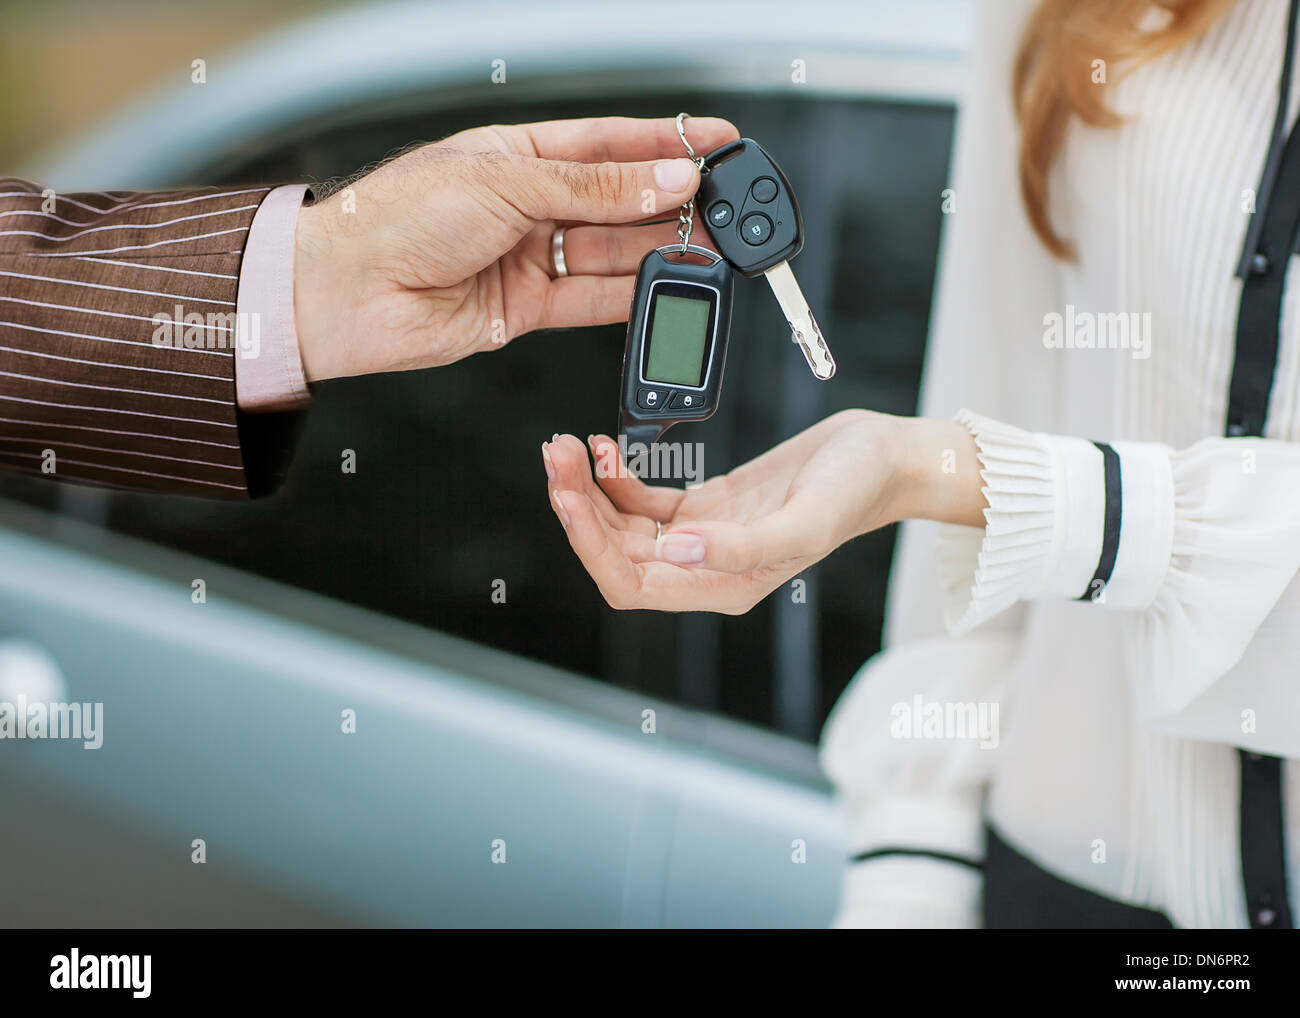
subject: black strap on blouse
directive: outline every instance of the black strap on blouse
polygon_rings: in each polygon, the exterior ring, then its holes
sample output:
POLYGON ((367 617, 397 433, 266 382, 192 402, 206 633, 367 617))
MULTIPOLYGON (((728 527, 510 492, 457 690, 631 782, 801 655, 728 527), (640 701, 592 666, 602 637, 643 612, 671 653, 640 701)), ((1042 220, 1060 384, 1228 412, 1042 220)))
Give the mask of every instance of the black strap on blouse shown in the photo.
POLYGON ((855 864, 886 857, 908 857, 925 858, 963 866, 978 871, 983 869, 983 863, 979 860, 960 854, 922 848, 895 846, 887 846, 861 852, 851 857, 851 862, 855 864))
POLYGON ((1116 562, 1122 525, 1122 473, 1119 455, 1109 443, 1093 442, 1103 457, 1103 474, 1105 497, 1102 546, 1097 567, 1085 591, 1075 600, 1084 601, 1099 601, 1104 594, 1105 588, 1110 581, 1116 562))
MULTIPOLYGON (((1286 132, 1300 0, 1291 0, 1285 53, 1271 143, 1238 270, 1243 283, 1236 333, 1236 344, 1225 431, 1228 437, 1263 436, 1279 350, 1282 307, 1288 263, 1300 240, 1300 131, 1286 132)), ((1247 909, 1252 928, 1292 928, 1286 857, 1283 759, 1239 750, 1240 778, 1240 853, 1247 909)))

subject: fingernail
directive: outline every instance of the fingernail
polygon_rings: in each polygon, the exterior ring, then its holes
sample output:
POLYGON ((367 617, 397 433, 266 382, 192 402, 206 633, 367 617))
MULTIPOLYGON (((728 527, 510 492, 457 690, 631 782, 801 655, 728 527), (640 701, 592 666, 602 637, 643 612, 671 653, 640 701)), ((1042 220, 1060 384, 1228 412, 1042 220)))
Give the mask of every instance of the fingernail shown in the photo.
POLYGON ((660 559, 677 564, 697 564, 704 561, 706 552, 705 542, 700 536, 689 534, 667 534, 660 539, 660 559))
POLYGON ((560 437, 558 433, 555 433, 552 438, 551 441, 553 443, 558 442, 559 437, 560 437))
POLYGON ((547 476, 549 482, 553 483, 556 478, 556 473, 549 452, 548 443, 543 443, 541 447, 544 464, 547 476))
POLYGON ((559 491, 553 491, 552 496, 559 516, 563 526, 568 529, 570 522, 570 518, 559 496, 559 491))
POLYGON ((660 189, 670 192, 678 192, 685 191, 693 181, 695 171, 694 166, 689 159, 679 158, 657 162, 654 167, 653 174, 656 184, 660 189))

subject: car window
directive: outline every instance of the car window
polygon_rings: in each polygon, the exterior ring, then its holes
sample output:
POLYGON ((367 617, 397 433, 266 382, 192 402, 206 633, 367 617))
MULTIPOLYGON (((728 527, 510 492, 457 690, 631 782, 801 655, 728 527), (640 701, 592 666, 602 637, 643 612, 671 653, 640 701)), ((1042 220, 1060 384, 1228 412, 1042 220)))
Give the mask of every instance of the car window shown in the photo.
MULTIPOLYGON (((858 666, 879 649, 885 583, 894 539, 893 528, 850 543, 804 575, 801 600, 788 585, 744 617, 615 612, 604 605, 546 504, 540 444, 555 432, 613 431, 624 326, 522 336, 505 353, 474 357, 449 368, 330 382, 318 387, 304 424, 288 482, 277 495, 248 505, 113 492, 105 521, 110 528, 403 619, 633 689, 810 739, 858 666), (355 453, 355 474, 341 470, 345 449, 355 453)), ((738 280, 731 352, 721 408, 711 421, 674 429, 674 440, 702 442, 709 475, 737 465, 829 413, 855 405, 904 414, 915 410, 953 123, 949 105, 701 93, 571 102, 492 103, 430 113, 413 96, 400 115, 319 120, 247 150, 214 154, 204 183, 268 183, 344 176, 415 140, 432 140, 470 125, 613 113, 655 117, 682 109, 728 117, 775 154, 797 189, 805 221, 807 246, 793 264, 840 366, 832 383, 813 381, 763 280, 738 280)), ((0 473, 0 494, 54 509, 61 497, 52 484, 0 473)))

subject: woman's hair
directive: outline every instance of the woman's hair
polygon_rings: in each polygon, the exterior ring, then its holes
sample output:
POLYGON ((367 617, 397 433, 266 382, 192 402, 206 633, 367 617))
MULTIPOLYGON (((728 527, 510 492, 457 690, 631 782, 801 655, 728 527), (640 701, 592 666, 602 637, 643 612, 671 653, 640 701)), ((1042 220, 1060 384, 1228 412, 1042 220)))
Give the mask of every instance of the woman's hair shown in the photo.
POLYGON ((1227 9, 1234 0, 1042 0, 1026 27, 1015 64, 1013 88, 1015 107, 1021 130, 1019 156, 1019 181, 1030 222, 1043 243, 1058 258, 1074 258, 1073 246, 1055 230, 1049 215, 1048 174, 1059 152, 1072 115, 1093 126, 1114 126, 1123 120, 1103 100, 1105 80, 1189 42, 1203 34, 1227 9))

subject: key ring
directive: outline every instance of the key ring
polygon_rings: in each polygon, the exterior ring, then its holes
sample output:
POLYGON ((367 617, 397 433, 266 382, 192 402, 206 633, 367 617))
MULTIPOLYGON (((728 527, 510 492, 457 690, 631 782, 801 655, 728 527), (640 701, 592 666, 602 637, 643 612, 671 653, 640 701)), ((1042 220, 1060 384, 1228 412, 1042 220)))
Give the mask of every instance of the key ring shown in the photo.
POLYGON ((691 254, 709 259, 712 265, 724 260, 719 254, 709 249, 697 245, 687 244, 684 251, 679 245, 671 244, 655 249, 663 255, 676 254, 681 257, 691 254))
POLYGON ((676 118, 676 128, 690 159, 696 164, 697 168, 703 171, 705 160, 703 157, 699 157, 688 140, 685 133, 684 122, 689 115, 684 112, 680 112, 676 118))
MULTIPOLYGON (((680 208, 677 234, 681 243, 680 254, 684 256, 694 247, 689 243, 693 228, 694 206, 694 196, 680 208)), ((686 136, 684 122, 688 114, 681 111, 676 118, 676 129, 689 157, 701 174, 705 172, 705 159, 697 155, 686 136)))

